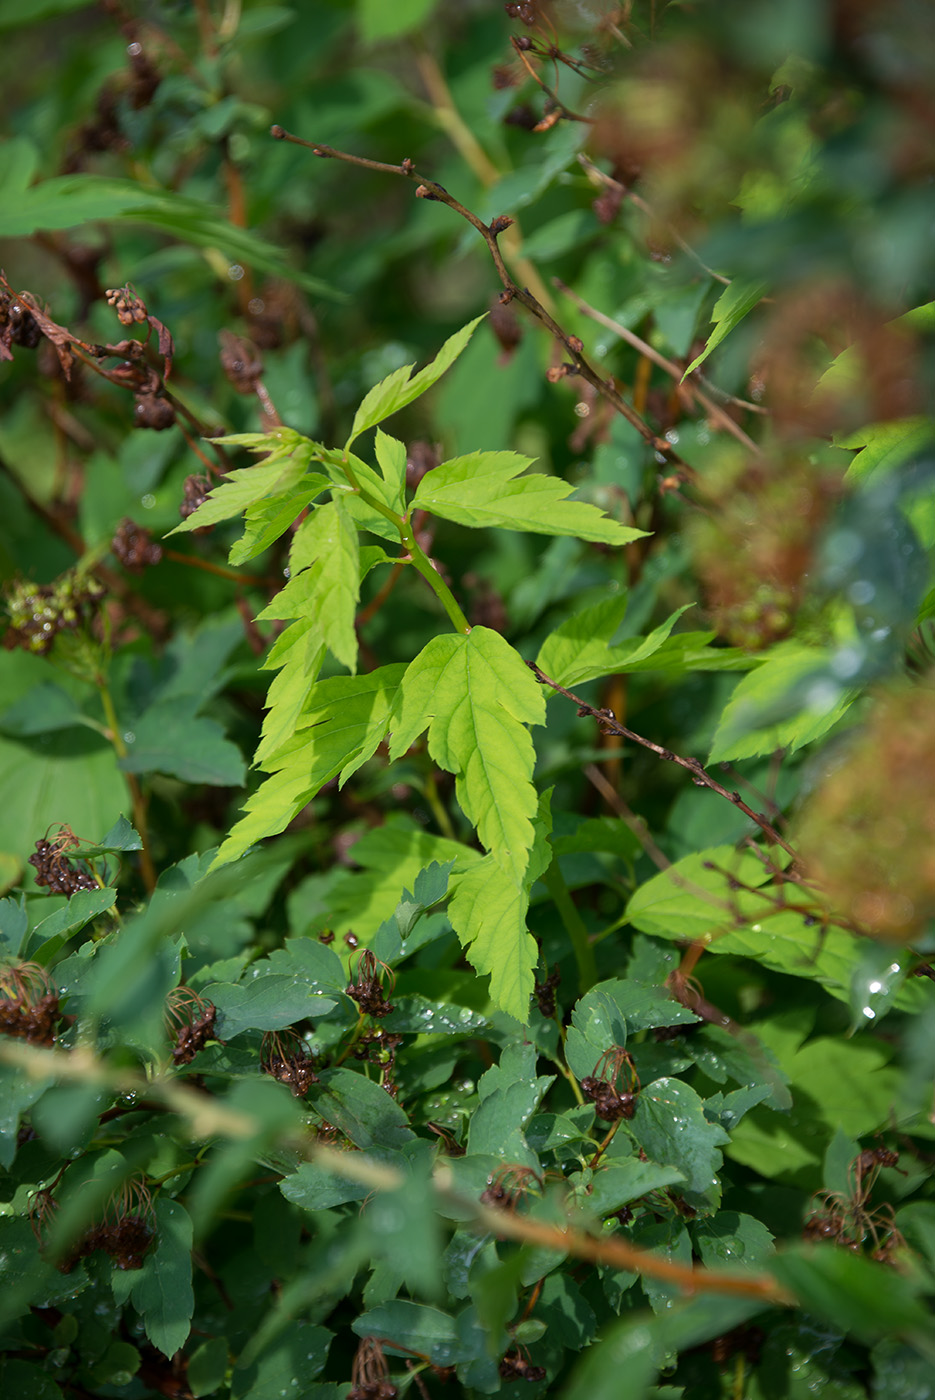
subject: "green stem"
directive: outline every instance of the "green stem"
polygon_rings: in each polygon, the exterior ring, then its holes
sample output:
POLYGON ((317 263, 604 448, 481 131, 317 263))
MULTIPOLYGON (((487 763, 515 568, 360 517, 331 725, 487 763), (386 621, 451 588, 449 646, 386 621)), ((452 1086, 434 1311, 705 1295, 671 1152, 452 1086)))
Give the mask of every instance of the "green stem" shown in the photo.
POLYGON ((572 899, 556 858, 542 878, 557 910, 572 946, 578 972, 580 995, 585 993, 597 982, 597 970, 595 957, 587 929, 572 899))
POLYGON ((448 587, 416 540, 410 521, 406 520, 399 525, 401 542, 409 554, 412 564, 423 577, 438 597, 455 629, 465 635, 470 633, 471 627, 448 587))

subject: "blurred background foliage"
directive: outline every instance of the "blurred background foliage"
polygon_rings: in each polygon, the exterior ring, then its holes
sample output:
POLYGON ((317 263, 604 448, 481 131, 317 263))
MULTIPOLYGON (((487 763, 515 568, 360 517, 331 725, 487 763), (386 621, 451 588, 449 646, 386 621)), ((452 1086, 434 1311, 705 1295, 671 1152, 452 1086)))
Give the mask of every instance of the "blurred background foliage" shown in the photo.
MULTIPOLYGON (((911 1308, 932 1288, 930 983, 907 979, 932 949, 933 373, 935 30, 926 0, 0 0, 6 127, 0 148, 0 569, 7 590, 9 648, 0 667, 0 880, 26 892, 29 933, 10 896, 2 945, 11 953, 42 946, 58 987, 94 1021, 143 951, 149 981, 131 982, 110 1040, 129 1065, 164 1034, 143 1012, 179 981, 179 955, 154 956, 167 911, 187 910, 185 980, 248 1032, 242 1059, 213 1047, 207 1068, 260 1126, 243 1160, 222 1153, 185 1198, 200 1233, 240 1176, 291 1173, 292 1194, 255 1186, 219 1228, 197 1295, 201 1332, 210 1337, 172 1363, 111 1335, 123 1296, 103 1306, 101 1257, 77 1265, 95 1285, 72 1310, 76 1276, 46 1271, 27 1295, 43 1315, 17 1324, 2 1375, 12 1395, 225 1395, 268 1400, 299 1376, 300 1394, 344 1394, 362 1308, 406 1306, 370 1329, 403 1337, 466 1390, 527 1394, 567 1382, 572 1360, 610 1315, 648 1305, 663 1316, 667 1297, 589 1283, 587 1302, 568 1271, 546 1281, 542 1315, 556 1340, 513 1330, 518 1370, 494 1370, 463 1317, 458 1341, 378 1263, 362 1300, 354 1276, 368 1249, 341 1236, 344 1265, 315 1263, 296 1201, 316 1210, 315 1246, 343 1227, 365 1192, 332 1198, 275 1144, 295 1119, 287 1095, 259 1095, 260 1037, 301 1021, 280 982, 265 987, 278 1009, 240 1014, 243 968, 266 952, 265 974, 331 998, 343 989, 281 951, 282 939, 333 929, 345 973, 423 869, 452 857, 468 830, 447 777, 417 751, 390 768, 378 756, 340 791, 332 784, 243 876, 212 887, 223 906, 191 894, 255 777, 250 771, 275 631, 253 620, 282 583, 285 553, 277 548, 231 571, 236 526, 163 539, 221 474, 249 463, 208 441, 224 433, 265 431, 277 420, 328 444, 342 441, 369 386, 400 365, 430 359, 455 329, 490 313, 451 373, 396 419, 412 483, 445 456, 512 448, 569 480, 582 498, 649 533, 624 551, 438 522, 426 541, 471 621, 499 631, 532 660, 547 637, 589 607, 614 642, 639 637, 687 605, 661 656, 578 689, 660 745, 725 764, 727 786, 790 822, 808 868, 828 893, 822 942, 818 926, 764 935, 740 895, 732 928, 703 965, 704 992, 733 1019, 750 1022, 793 1086, 791 1118, 755 1106, 731 1139, 724 1182, 735 1215, 791 1239, 816 1191, 846 1193, 861 1139, 899 1123, 910 1176, 885 1163, 890 1212, 916 1191, 900 1230, 914 1245, 911 1308), (335 160, 269 135, 273 123, 305 140, 397 167, 405 158, 485 221, 514 220, 498 241, 509 273, 575 338, 649 428, 644 436, 567 363, 561 345, 514 302, 506 305, 485 243, 443 204, 415 197, 409 180, 335 160), (166 872, 125 953, 90 976, 95 940, 111 934, 107 889, 55 890, 35 845, 65 825, 88 845, 109 832, 106 887, 118 874, 127 913, 166 872), (281 1321, 306 1309, 287 1353, 275 1339, 281 1321), (142 838, 142 851, 115 823, 125 811, 142 838), (341 1336, 327 1373, 325 1321, 341 1336)), ((739 809, 553 701, 536 739, 541 789, 550 788, 562 887, 533 891, 536 937, 573 985, 565 920, 570 889, 602 975, 658 982, 677 965, 672 937, 692 937, 702 916, 678 907, 678 884, 660 891, 656 866, 723 846, 722 867, 752 826, 739 809)), ((894 1313, 861 1333, 878 1287, 847 1260, 803 1281, 790 1263, 781 1282, 807 1299, 811 1314, 774 1313, 722 1357, 699 1345, 730 1331, 725 1315, 654 1336, 629 1391, 618 1369, 582 1372, 569 1394, 647 1394, 658 1366, 689 1350, 655 1394, 766 1399, 926 1394, 926 1359, 894 1313)), ((111 1081, 73 1094, 64 1126, 55 1125, 65 1091, 17 1088, 7 1130, 15 1153, 20 1112, 27 1127, 8 1196, 18 1229, 13 1253, 35 1246, 22 1212, 64 1152, 89 1152, 96 1172, 114 1141, 96 1115, 115 1111, 111 1081)), ((475 1082, 516 1027, 487 1027, 481 1048, 464 1033, 399 1054, 406 1109, 461 1139, 476 1107, 475 1082)), ((358 624, 366 665, 408 660, 439 629, 440 615, 418 577, 366 581, 358 624)), ((167 1278, 188 1256, 180 1196, 189 1188, 180 1141, 156 1142, 150 1118, 119 1143, 124 1172, 174 1180, 154 1205, 167 1278)), ((403 988, 455 1008, 469 1031, 489 1009, 439 913, 403 988)), ((499 1338, 520 1276, 508 1256, 471 1305, 499 1338)), ((170 1357, 187 1336, 137 1281, 132 1303, 170 1357)), ((640 1076, 729 1074, 646 1042, 640 1076)), ((303 1055, 324 1055, 347 1034, 355 1010, 305 1032, 303 1055)), ((445 1287, 466 1298, 474 1238, 459 1232, 445 1287)), ((700 865, 690 874, 716 898, 731 900, 737 876, 700 865)), ((411 1291, 432 1298, 432 1262, 412 1265, 411 1291)), ((369 1101, 354 1111, 382 1133, 400 1128, 369 1101)), ((855 1224, 826 1209, 827 1235, 847 1244, 855 1224)), ((692 1254, 686 1230, 648 1243, 692 1254)), ((385 1228, 398 1249, 412 1223, 385 1228)))

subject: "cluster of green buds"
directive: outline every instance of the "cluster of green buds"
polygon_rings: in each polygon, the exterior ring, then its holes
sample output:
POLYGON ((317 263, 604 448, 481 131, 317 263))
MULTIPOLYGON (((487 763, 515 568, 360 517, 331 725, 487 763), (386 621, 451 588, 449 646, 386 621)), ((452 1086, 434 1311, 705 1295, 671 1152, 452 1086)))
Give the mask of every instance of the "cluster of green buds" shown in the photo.
POLYGON ((9 650, 19 648, 38 655, 48 654, 60 633, 75 632, 88 627, 96 614, 99 602, 105 591, 104 587, 92 576, 70 571, 53 583, 40 585, 27 581, 14 582, 7 590, 6 606, 10 624, 3 638, 3 646, 9 650))

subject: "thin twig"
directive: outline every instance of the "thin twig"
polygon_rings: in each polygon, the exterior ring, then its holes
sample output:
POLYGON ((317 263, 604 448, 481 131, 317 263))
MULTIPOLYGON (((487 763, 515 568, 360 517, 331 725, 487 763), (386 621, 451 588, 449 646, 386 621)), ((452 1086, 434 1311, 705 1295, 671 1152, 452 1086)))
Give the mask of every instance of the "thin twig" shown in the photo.
POLYGON ((758 457, 762 455, 760 448, 721 406, 704 393, 691 379, 683 383, 684 368, 665 357, 647 342, 621 323, 594 308, 557 278, 553 277, 553 284, 577 306, 582 313, 611 331, 629 344, 647 359, 669 374, 676 382, 679 395, 690 402, 693 398, 705 409, 710 419, 732 435, 744 446, 758 457))
POLYGON ((539 682, 549 686, 576 704, 580 715, 594 718, 605 731, 630 740, 653 752, 658 756, 683 768, 690 773, 696 785, 708 787, 731 803, 757 824, 769 841, 785 850, 795 860, 798 855, 762 813, 758 813, 745 803, 738 792, 731 792, 710 775, 697 759, 684 757, 636 733, 620 723, 610 711, 598 709, 544 674, 533 662, 526 662, 539 682))
POLYGON ((621 395, 612 380, 603 379, 584 356, 582 343, 577 336, 569 336, 528 288, 519 286, 510 275, 497 241, 500 234, 510 227, 512 220, 505 216, 498 216, 488 225, 458 201, 441 185, 417 172, 412 161, 407 158, 396 166, 343 152, 329 146, 308 141, 284 130, 275 124, 270 131, 275 139, 286 140, 310 149, 320 158, 340 160, 369 170, 403 177, 417 183, 416 196, 444 204, 468 222, 484 239, 504 289, 500 302, 507 304, 515 299, 535 316, 562 346, 569 361, 552 373, 558 378, 576 374, 590 383, 599 394, 638 431, 643 439, 666 461, 682 462, 670 443, 656 433, 621 395))

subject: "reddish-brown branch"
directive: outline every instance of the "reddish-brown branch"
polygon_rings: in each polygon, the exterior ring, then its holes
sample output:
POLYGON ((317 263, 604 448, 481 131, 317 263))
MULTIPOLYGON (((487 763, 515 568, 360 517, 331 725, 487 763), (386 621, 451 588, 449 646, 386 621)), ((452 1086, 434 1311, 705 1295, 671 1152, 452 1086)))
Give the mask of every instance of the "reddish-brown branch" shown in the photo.
POLYGON ((598 709, 544 674, 535 664, 530 662, 529 666, 540 683, 547 685, 576 704, 580 715, 594 718, 605 731, 636 743, 654 753, 659 757, 683 768, 691 774, 694 782, 699 786, 706 786, 724 798, 755 822, 770 842, 779 846, 796 860, 797 854, 765 816, 749 806, 736 791, 731 792, 710 775, 697 759, 684 757, 636 733, 620 723, 611 712, 598 709))
POLYGON ((584 356, 582 341, 564 331, 538 299, 527 288, 519 286, 510 275, 497 242, 498 237, 513 221, 504 217, 494 218, 489 226, 452 196, 443 186, 417 172, 412 161, 407 158, 397 166, 350 154, 327 145, 311 142, 288 132, 275 124, 270 133, 276 139, 289 141, 309 149, 320 158, 335 159, 376 172, 401 176, 417 184, 416 196, 444 204, 470 224, 483 238, 504 288, 501 299, 504 303, 516 300, 541 322, 562 347, 568 359, 559 372, 559 377, 578 375, 591 385, 611 406, 633 426, 653 449, 668 461, 681 462, 668 441, 656 433, 621 395, 612 379, 604 380, 584 356))

